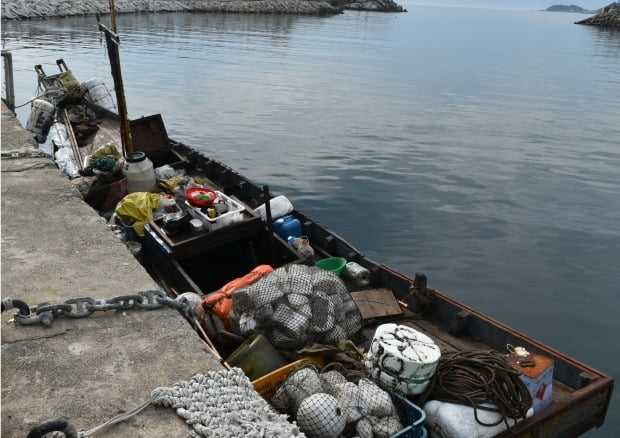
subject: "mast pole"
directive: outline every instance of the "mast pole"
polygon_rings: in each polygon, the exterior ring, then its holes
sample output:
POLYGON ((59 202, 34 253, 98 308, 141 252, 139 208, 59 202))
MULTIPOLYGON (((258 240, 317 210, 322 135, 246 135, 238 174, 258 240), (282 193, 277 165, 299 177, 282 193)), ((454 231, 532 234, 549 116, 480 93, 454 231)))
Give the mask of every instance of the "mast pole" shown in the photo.
POLYGON ((119 113, 120 123, 120 130, 123 153, 125 156, 133 151, 133 146, 124 92, 120 61, 120 54, 119 50, 120 38, 115 32, 116 24, 114 4, 114 0, 110 0, 111 23, 114 30, 111 30, 101 23, 99 15, 97 15, 99 30, 104 33, 106 40, 112 75, 114 83, 115 91, 119 113))

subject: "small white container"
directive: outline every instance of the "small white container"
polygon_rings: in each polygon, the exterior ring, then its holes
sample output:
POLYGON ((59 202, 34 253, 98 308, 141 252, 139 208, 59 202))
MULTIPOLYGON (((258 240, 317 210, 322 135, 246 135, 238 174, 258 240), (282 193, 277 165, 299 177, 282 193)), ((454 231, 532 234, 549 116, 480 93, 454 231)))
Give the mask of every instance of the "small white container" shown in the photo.
POLYGON ((185 202, 191 216, 202 221, 204 228, 210 231, 216 230, 235 223, 243 221, 244 206, 238 203, 219 191, 214 191, 217 195, 217 200, 224 200, 228 207, 228 211, 214 218, 208 217, 206 213, 203 213, 202 209, 197 207, 191 206, 186 200, 185 202))
POLYGON ((199 219, 195 219, 195 218, 190 220, 190 225, 191 229, 194 234, 199 234, 204 231, 204 229, 203 222, 199 219))
POLYGON ((127 189, 128 193, 139 192, 152 192, 156 187, 156 181, 153 164, 146 156, 143 152, 131 152, 125 158, 125 164, 123 167, 123 174, 127 179, 128 185, 127 189))

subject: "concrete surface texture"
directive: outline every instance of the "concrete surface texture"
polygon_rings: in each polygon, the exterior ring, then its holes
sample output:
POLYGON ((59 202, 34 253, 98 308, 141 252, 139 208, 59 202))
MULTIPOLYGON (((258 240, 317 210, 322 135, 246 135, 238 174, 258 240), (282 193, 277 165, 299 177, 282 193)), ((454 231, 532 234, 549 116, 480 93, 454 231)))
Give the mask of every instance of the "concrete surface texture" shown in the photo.
MULTIPOLYGON (((224 368, 177 310, 163 308, 154 310, 99 311, 85 319, 55 318, 50 328, 40 325, 22 326, 11 322, 15 309, 2 312, 1 320, 1 435, 8 437, 26 436, 32 427, 48 419, 65 418, 77 429, 88 430, 123 412, 129 411, 148 399, 153 389, 189 379, 195 374, 224 368)), ((3 102, 2 106, 1 215, 1 298, 21 299, 32 306, 42 303, 61 304, 67 299, 79 297, 108 298, 156 289, 157 285, 120 240, 109 231, 104 220, 84 202, 71 182, 55 167, 50 158, 34 156, 36 145, 3 102)), ((190 429, 173 409, 150 406, 135 417, 96 433, 98 437, 157 437, 188 436, 190 429)))

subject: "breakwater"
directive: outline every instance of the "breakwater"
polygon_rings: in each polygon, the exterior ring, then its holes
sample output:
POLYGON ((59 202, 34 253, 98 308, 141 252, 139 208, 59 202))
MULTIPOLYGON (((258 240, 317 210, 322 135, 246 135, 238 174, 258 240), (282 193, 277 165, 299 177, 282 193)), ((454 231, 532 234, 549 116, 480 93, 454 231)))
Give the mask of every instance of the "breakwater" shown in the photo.
POLYGON ((620 6, 615 6, 613 7, 609 6, 604 8, 603 8, 601 12, 593 16, 583 20, 576 22, 576 24, 592 25, 596 26, 607 27, 613 27, 620 28, 620 6))
MULTIPOLYGON (((378 11, 387 12, 407 12, 392 0, 115 0, 116 13, 180 12, 219 12, 242 13, 272 13, 318 15, 333 15, 341 13, 345 9, 378 11)), ((108 14, 110 10, 108 0, 4 0, 1 5, 2 19, 20 19, 108 14)))

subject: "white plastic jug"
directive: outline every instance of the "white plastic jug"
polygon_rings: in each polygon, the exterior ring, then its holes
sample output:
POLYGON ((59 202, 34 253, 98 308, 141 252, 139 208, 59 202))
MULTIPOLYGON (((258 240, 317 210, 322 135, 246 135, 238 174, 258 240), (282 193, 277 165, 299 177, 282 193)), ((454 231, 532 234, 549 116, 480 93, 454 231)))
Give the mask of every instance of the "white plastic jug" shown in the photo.
POLYGON ((139 192, 152 192, 156 187, 156 179, 153 164, 146 156, 143 152, 132 152, 125 157, 125 164, 123 168, 123 174, 127 179, 128 185, 127 187, 128 193, 139 192))

